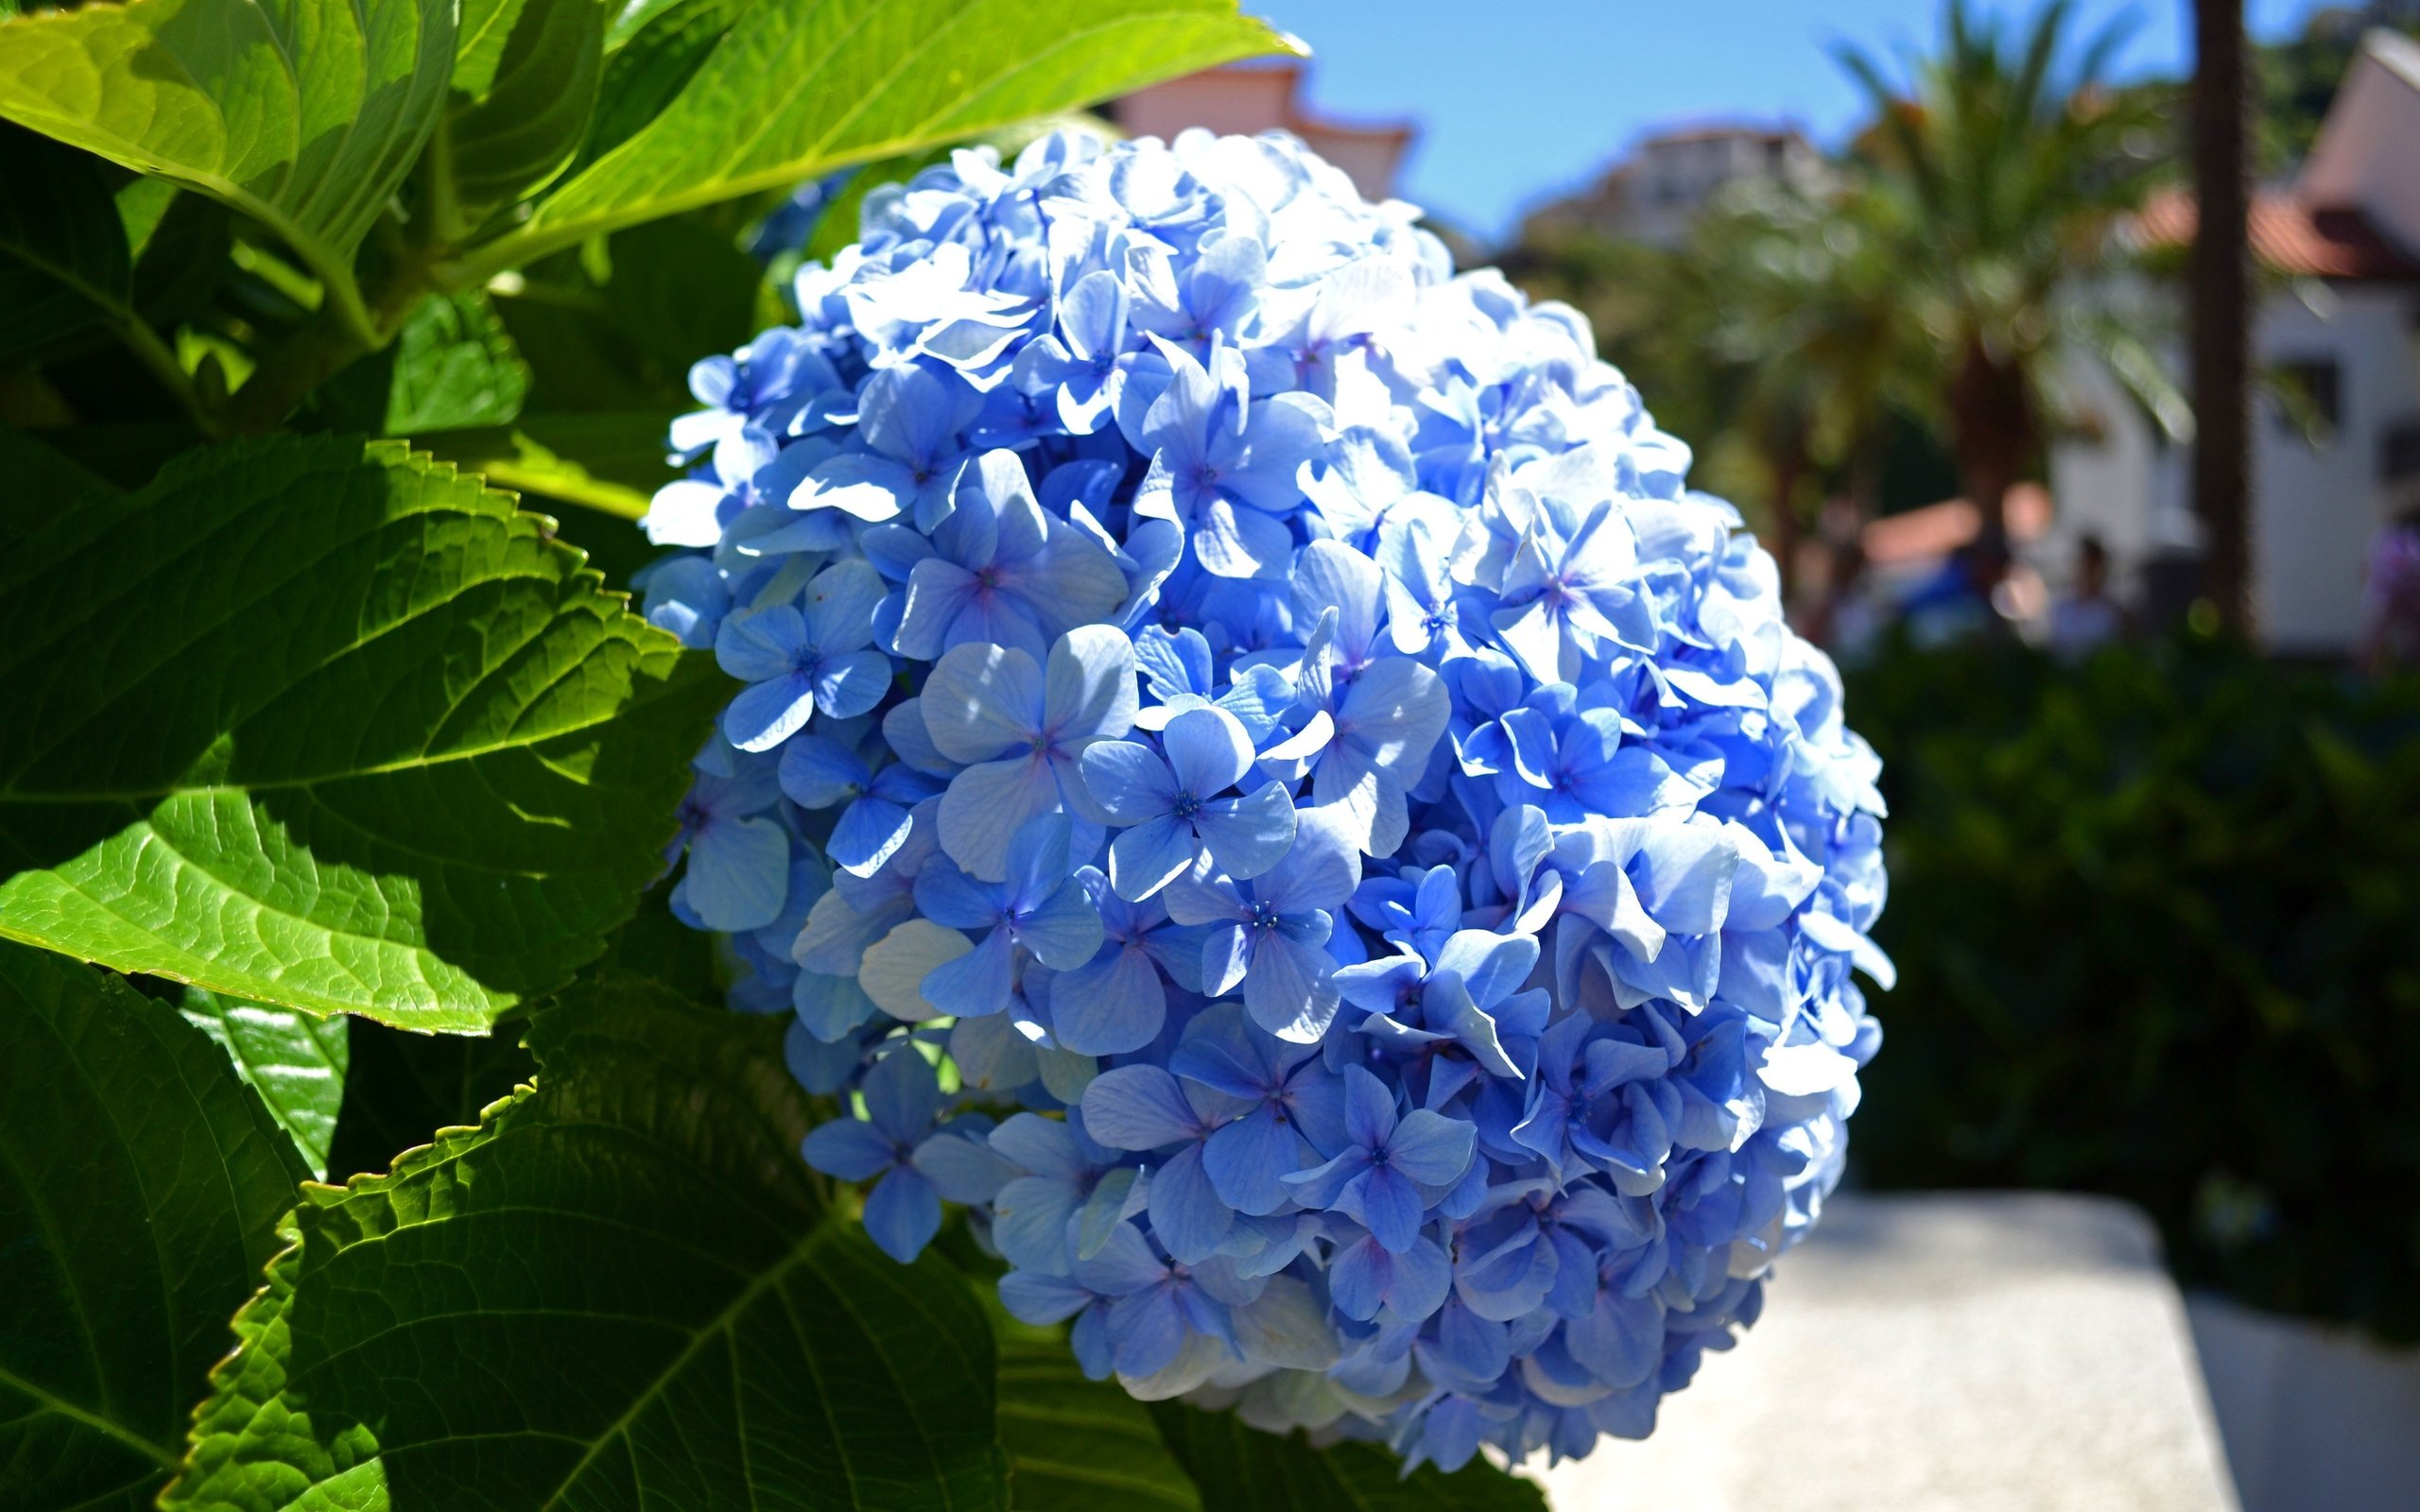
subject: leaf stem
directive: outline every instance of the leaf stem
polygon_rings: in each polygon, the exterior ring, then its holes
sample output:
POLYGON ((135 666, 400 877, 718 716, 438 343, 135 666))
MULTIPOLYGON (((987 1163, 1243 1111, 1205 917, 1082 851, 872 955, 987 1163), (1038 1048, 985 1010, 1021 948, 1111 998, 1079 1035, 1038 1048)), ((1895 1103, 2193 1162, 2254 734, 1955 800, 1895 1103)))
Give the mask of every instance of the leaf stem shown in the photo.
POLYGON ((220 421, 204 403, 173 351, 145 320, 131 314, 112 323, 122 343, 178 403, 189 421, 207 438, 216 438, 222 433, 220 421))

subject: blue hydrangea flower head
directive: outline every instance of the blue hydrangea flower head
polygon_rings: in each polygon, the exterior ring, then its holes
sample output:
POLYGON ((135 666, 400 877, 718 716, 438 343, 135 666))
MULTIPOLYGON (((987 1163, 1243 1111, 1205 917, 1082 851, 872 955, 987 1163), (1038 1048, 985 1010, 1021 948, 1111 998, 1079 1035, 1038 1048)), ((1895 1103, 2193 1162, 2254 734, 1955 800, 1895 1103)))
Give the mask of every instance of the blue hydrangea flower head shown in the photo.
POLYGON ((1657 1401, 1756 1318, 1769 1272, 1816 1219, 1841 1169, 1859 1072, 1880 1042, 1859 982, 1891 979, 1869 934, 1885 898, 1876 759, 1844 723, 1836 671, 1782 620, 1773 567, 1728 506, 1686 487, 1687 447, 1662 432, 1572 310, 1530 302, 1492 270, 1460 273, 1408 204, 1372 204, 1295 140, 1187 133, 1171 143, 1051 135, 1008 163, 976 149, 866 197, 859 241, 797 276, 798 322, 699 366, 670 447, 691 471, 655 499, 644 612, 719 662, 737 684, 681 816, 675 912, 725 938, 736 1006, 788 1013, 791 1071, 841 1111, 806 1139, 804 1159, 866 1192, 868 1232, 902 1260, 932 1241, 950 1204, 1010 1267, 999 1293, 1017 1317, 1068 1326, 1077 1361, 1138 1396, 1234 1408, 1255 1425, 1364 1435, 1451 1468, 1481 1450, 1570 1455, 1651 1430, 1657 1401))

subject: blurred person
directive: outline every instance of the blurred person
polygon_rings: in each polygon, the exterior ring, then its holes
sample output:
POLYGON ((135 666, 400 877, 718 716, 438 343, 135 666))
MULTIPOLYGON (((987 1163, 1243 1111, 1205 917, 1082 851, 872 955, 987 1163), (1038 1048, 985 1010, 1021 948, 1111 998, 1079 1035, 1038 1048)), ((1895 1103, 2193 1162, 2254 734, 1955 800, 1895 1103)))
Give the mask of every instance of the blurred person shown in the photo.
POLYGON ((2010 627, 1994 603, 1995 593, 2008 572, 2010 558, 2004 537, 1987 528, 1979 537, 1954 549, 1934 575, 1917 585, 1900 604, 1901 613, 1912 642, 1921 647, 1933 648, 1970 639, 2008 633, 2010 627))
POLYGON ((2086 534, 2078 541, 2073 579, 2069 593, 2052 606, 2048 637, 2053 653, 2066 660, 2082 660, 2102 645, 2123 637, 2129 628, 2126 611, 2108 593, 2109 556, 2104 542, 2096 535, 2086 534))
POLYGON ((2420 505, 2415 505, 2379 528, 2372 538, 2366 559, 2361 662, 2374 674, 2420 665, 2420 505))

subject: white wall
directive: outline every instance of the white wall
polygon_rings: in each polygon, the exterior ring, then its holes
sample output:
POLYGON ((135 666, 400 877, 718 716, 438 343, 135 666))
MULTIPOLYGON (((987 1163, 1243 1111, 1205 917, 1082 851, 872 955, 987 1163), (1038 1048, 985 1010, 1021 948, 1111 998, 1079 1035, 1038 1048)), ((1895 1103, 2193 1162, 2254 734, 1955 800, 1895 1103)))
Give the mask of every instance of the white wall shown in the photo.
MULTIPOLYGON (((2363 560, 2371 535, 2391 514, 2420 504, 2420 479, 2389 486, 2379 480, 2379 448, 2387 427, 2420 414, 2420 288, 2389 284, 2313 284, 2271 297, 2254 328, 2255 365, 2332 359, 2340 369, 2341 423, 2333 438, 2314 446, 2285 422, 2278 402, 2263 392, 2254 402, 2253 458, 2255 590, 2263 640, 2277 650, 2318 654, 2343 653, 2359 634, 2363 560)), ((2106 373, 2095 369, 2073 376, 2074 391, 2100 423, 2101 439, 2067 438, 2052 448, 2051 487, 2058 512, 2054 529, 2034 554, 2054 587, 2062 586, 2079 535, 2097 533, 2111 549, 2118 591, 2131 595, 2135 574, 2147 555, 2195 541, 2189 507, 2190 449, 2157 445, 2151 424, 2106 373)), ((2186 366, 2171 357, 2170 369, 2182 383, 2186 366)))
POLYGON ((2420 173, 2413 172, 2412 154, 2420 146, 2420 41, 2378 28, 2368 33, 2297 181, 2297 193, 2306 202, 2325 207, 2360 205, 2382 232, 2409 250, 2420 254, 2420 173))
POLYGON ((2385 284, 2332 284, 2270 300, 2256 329, 2256 352, 2261 364, 2326 357, 2340 364, 2342 416, 2335 438, 2312 445, 2284 423, 2274 399, 2259 398, 2255 406, 2256 593, 2263 637, 2280 650, 2342 651, 2360 633, 2363 560, 2371 535, 2396 508, 2410 504, 2379 479, 2379 447, 2389 424, 2420 414, 2420 357, 2411 326, 2420 289, 2385 284))

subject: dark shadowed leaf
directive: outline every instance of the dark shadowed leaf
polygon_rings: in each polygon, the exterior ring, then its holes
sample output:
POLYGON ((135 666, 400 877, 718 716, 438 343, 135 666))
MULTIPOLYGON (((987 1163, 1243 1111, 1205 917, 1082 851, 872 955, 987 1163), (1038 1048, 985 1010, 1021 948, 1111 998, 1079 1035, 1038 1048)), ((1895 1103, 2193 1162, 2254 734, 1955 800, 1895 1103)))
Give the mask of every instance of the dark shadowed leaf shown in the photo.
POLYGON ((377 1507, 397 1509, 665 1508, 999 1509, 1005 1505, 1006 1470, 994 1436, 992 1340, 982 1313, 960 1276, 936 1256, 904 1268, 874 1251, 852 1221, 825 1222, 817 1185, 795 1152, 809 1108, 781 1065, 779 1023, 692 1006, 647 983, 595 981, 537 1016, 530 1034, 542 1065, 536 1087, 398 1162, 394 1174, 308 1192, 265 1292, 237 1318, 238 1346, 198 1418, 185 1473, 163 1502, 167 1508, 377 1507))
POLYGON ((454 194, 469 220, 487 208, 507 204, 544 184, 571 161, 589 126, 602 73, 604 35, 611 9, 603 0, 468 0, 462 9, 459 46, 443 141, 454 194))
POLYGON ((252 1289, 304 1169, 285 1137, 216 1045, 168 1004, 145 997, 105 973, 44 952, 0 941, 0 1503, 26 1508, 143 1509, 177 1463, 191 1404, 227 1344, 226 1319, 252 1289))
POLYGON ((720 676, 634 615, 550 535, 550 522, 401 446, 325 438, 277 438, 196 453, 122 506, 65 515, 0 562, 15 631, 0 647, 0 696, 16 735, 0 747, 0 861, 19 869, 0 886, 0 932, 108 964, 286 1006, 365 1013, 406 1027, 473 1032, 570 978, 660 868, 692 754, 723 694, 720 676))
POLYGON ((0 489, 0 547, 10 547, 69 511, 102 506, 118 496, 118 490, 106 481, 48 445, 44 438, 0 424, 0 473, 10 485, 0 489))
POLYGON ((1204 1512, 1204 1503, 1158 1434, 1149 1410, 1114 1383, 1085 1380, 1063 1337, 1037 1338, 1019 1331, 1001 1339, 998 1409, 1001 1438, 1011 1464, 1012 1504, 1017 1512, 1204 1512))
POLYGON ((475 1125, 482 1110, 534 1075, 536 1062, 521 1042, 525 1025, 517 1020, 506 1022, 485 1036, 431 1035, 389 1028, 365 1018, 347 1019, 350 1062, 344 1097, 328 1162, 333 1180, 390 1168, 397 1154, 429 1143, 439 1129, 475 1125))
POLYGON ((102 177, 103 165, 90 156, 13 126, 0 124, 0 159, 9 165, 0 175, 0 363, 36 352, 51 343, 106 320, 126 318, 130 297, 131 265, 126 232, 102 177))
POLYGON ((239 1076, 260 1095, 315 1177, 326 1177, 330 1146, 344 1093, 348 1054, 346 1019, 328 1019, 187 988, 181 1004, 184 1016, 226 1050, 239 1076))
POLYGON ((1380 1445, 1348 1441, 1315 1450, 1298 1433, 1282 1436, 1254 1430, 1229 1412, 1204 1412, 1174 1402, 1157 1402, 1149 1409, 1169 1449, 1192 1476, 1206 1508, 1252 1508, 1258 1512, 1545 1512, 1546 1501, 1536 1486, 1476 1460, 1449 1476, 1427 1465, 1405 1477, 1397 1458, 1380 1445))

